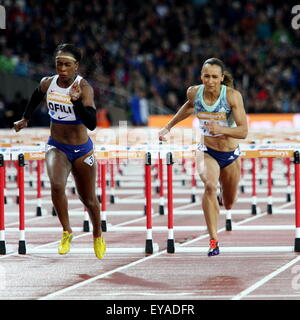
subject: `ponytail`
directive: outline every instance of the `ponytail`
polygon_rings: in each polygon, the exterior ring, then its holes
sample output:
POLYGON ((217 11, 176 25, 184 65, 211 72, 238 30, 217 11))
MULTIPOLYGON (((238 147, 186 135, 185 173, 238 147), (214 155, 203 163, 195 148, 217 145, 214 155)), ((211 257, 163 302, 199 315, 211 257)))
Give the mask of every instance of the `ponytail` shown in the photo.
POLYGON ((234 80, 232 75, 228 71, 224 71, 223 76, 224 74, 224 80, 222 81, 222 85, 223 84, 229 87, 234 88, 234 80))

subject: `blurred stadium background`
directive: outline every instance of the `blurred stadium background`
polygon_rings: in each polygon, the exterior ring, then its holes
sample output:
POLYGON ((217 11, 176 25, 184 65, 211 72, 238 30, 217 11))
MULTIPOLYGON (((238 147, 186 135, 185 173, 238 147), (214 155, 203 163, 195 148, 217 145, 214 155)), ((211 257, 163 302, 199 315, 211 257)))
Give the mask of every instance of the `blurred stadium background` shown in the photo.
MULTIPOLYGON (((294 16, 291 11, 296 2, 266 0, 240 1, 214 0, 187 0, 183 1, 171 0, 102 0, 72 1, 0 0, 6 11, 6 29, 0 30, 0 128, 8 128, 21 117, 29 97, 43 76, 55 74, 53 52, 58 44, 66 42, 72 43, 80 47, 84 55, 80 72, 94 88, 98 115, 98 126, 105 126, 102 115, 107 113, 110 126, 117 126, 120 120, 126 120, 133 126, 161 125, 157 119, 174 113, 185 101, 187 87, 199 83, 200 68, 205 59, 215 56, 223 60, 235 79, 235 87, 243 94, 246 111, 252 119, 257 119, 265 126, 300 126, 299 112, 300 108, 300 29, 293 28, 291 22, 294 16)), ((42 105, 35 113, 30 126, 48 126, 49 122, 46 106, 42 105)))

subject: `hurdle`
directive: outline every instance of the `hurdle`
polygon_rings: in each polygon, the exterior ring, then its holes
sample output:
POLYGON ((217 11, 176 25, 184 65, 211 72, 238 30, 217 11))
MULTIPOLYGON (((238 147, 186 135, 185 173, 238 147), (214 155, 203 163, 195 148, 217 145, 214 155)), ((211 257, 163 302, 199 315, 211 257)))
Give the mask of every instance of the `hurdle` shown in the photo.
POLYGON ((42 160, 36 160, 37 162, 37 197, 37 203, 36 214, 37 216, 41 216, 42 214, 42 202, 41 189, 42 185, 41 178, 41 172, 42 160))
POLYGON ((291 202, 291 163, 290 158, 286 158, 287 173, 286 177, 287 175, 287 202, 291 202))
POLYGON ((162 216, 164 213, 164 207, 165 203, 164 192, 164 182, 163 175, 164 177, 163 166, 163 161, 159 152, 158 170, 159 184, 159 194, 160 198, 159 207, 159 212, 162 216))
MULTIPOLYGON (((29 159, 34 153, 17 154, 18 162, 18 172, 17 177, 19 193, 19 228, 10 228, 5 231, 10 232, 19 232, 19 243, 18 254, 34 253, 57 253, 57 249, 49 248, 31 248, 30 244, 28 251, 25 239, 25 206, 24 169, 25 163, 24 159, 29 159)), ((131 247, 120 248, 110 247, 106 248, 108 253, 140 253, 151 254, 159 251, 159 247, 157 243, 153 243, 152 234, 152 220, 151 187, 151 153, 146 153, 145 165, 146 201, 146 242, 145 247, 141 248, 131 247)), ((3 194, 4 196, 3 175, 3 162, 0 157, 0 176, 2 177, 1 181, 0 196, 0 232, 1 240, 4 239, 4 206, 1 201, 3 194)), ((106 160, 101 163, 102 210, 106 211, 106 160)), ((39 228, 35 227, 33 228, 26 228, 27 232, 56 231, 62 228, 55 228, 47 227, 39 228)), ((70 252, 79 254, 88 253, 92 253, 94 249, 86 248, 72 248, 70 252)), ((120 228, 116 227, 110 227, 110 224, 106 225, 106 219, 105 222, 105 228, 109 227, 111 231, 120 231, 120 228)), ((2 241, 0 254, 6 254, 5 246, 5 242, 2 241)), ((83 229, 73 228, 74 231, 81 231, 83 229)), ((44 157, 39 152, 38 157, 44 157)), ((17 157, 15 153, 13 157, 17 157)), ((100 222, 103 226, 103 221, 100 222)))
POLYGON ((5 181, 4 162, 4 158, 3 154, 0 154, 0 202, 0 254, 6 254, 5 234, 5 230, 4 203, 5 205, 4 197, 5 181))
MULTIPOLYGON (((146 244, 146 251, 144 247, 142 250, 144 252, 150 253, 157 248, 153 243, 152 236, 152 230, 156 230, 161 231, 168 230, 168 238, 170 245, 169 245, 172 249, 172 243, 174 243, 174 235, 172 239, 172 234, 174 230, 184 230, 188 231, 197 230, 206 230, 206 227, 200 227, 188 226, 175 228, 171 219, 176 211, 177 210, 173 210, 173 199, 172 195, 174 190, 170 187, 168 191, 168 211, 168 215, 169 219, 167 227, 152 227, 152 219, 151 215, 152 211, 152 200, 147 205, 146 201, 146 215, 148 218, 146 227, 118 227, 107 225, 107 231, 138 231, 137 228, 140 228, 140 231, 145 231, 145 229, 147 233, 146 244), (147 247, 147 240, 151 240, 152 248, 154 250, 147 250, 151 245, 147 247), (170 206, 169 204, 170 199, 170 206)), ((146 156, 145 165, 145 170, 148 174, 145 174, 145 183, 146 187, 145 192, 146 198, 151 199, 151 158, 151 153, 142 151, 142 154, 146 156)), ((296 151, 288 150, 289 157, 292 151, 294 155, 295 171, 295 193, 296 209, 297 207, 297 194, 299 198, 299 182, 296 181, 299 174, 299 167, 296 166, 297 160, 299 165, 299 151, 298 153, 298 161, 296 156, 296 151)), ((171 170, 173 165, 173 156, 171 152, 171 154, 167 153, 167 181, 174 179, 171 174, 171 170)), ((300 221, 296 214, 296 232, 295 245, 294 247, 295 251, 299 250, 299 235, 300 221)), ((20 173, 18 173, 18 179, 19 185, 22 178, 22 171, 20 168, 20 173)), ((21 231, 25 231, 20 228, 20 241, 23 240, 25 241, 25 237, 21 238, 21 231)), ((284 230, 293 230, 286 226, 284 230)), ((174 252, 176 252, 177 246, 174 246, 174 252)), ((235 226, 233 225, 233 230, 239 230, 234 228, 235 226)), ((24 167, 23 169, 23 179, 24 177, 24 167)), ((20 190, 20 200, 22 193, 20 190)), ((110 155, 106 155, 106 159, 110 155)), ((19 158, 20 165, 22 161, 21 162, 19 158)), ((266 157, 265 153, 263 156, 266 157)), ((104 179, 100 182, 103 183, 103 181, 104 179)), ((258 150, 254 150, 257 152, 258 150)), ((243 228, 239 229, 242 230, 243 228)))
POLYGON ((103 232, 105 232, 107 231, 106 218, 106 164, 105 160, 101 160, 100 164, 101 180, 101 227, 103 232))
MULTIPOLYGON (((282 157, 289 157, 293 156, 294 160, 295 176, 295 207, 294 211, 295 215, 295 225, 274 226, 270 225, 260 226, 253 225, 247 226, 242 226, 234 225, 230 226, 230 229, 224 229, 229 231, 234 230, 295 230, 295 237, 294 246, 280 246, 276 247, 272 246, 256 247, 226 247, 222 248, 222 252, 293 252, 300 252, 300 155, 299 150, 268 150, 269 152, 265 150, 256 150, 255 154, 251 151, 242 155, 245 157, 251 157, 251 161, 253 159, 253 155, 259 156, 260 155, 266 157, 272 157, 280 155, 282 157)), ((172 243, 166 248, 168 253, 182 252, 183 253, 194 253, 207 252, 207 248, 194 246, 190 247, 186 247, 185 244, 177 245, 173 246, 174 237, 173 228, 172 229, 172 233, 170 233, 173 237, 171 242, 168 236, 167 243, 172 243)), ((173 210, 170 206, 168 218, 168 226, 172 226, 173 222, 173 210)), ((269 174, 268 184, 270 189, 271 184, 270 181, 271 175, 269 174)), ((254 191, 251 196, 256 196, 255 184, 254 186, 254 191)), ((231 218, 230 214, 226 217, 226 221, 231 218)), ((172 200, 172 194, 168 197, 172 200)), ((255 173, 255 163, 253 160, 254 168, 255 173)), ((269 172, 271 172, 271 165, 269 168, 269 172)), ((168 191, 172 193, 171 187, 168 191)), ((267 213, 270 214, 270 213, 267 209, 267 213)), ((270 191, 269 192, 269 196, 271 196, 270 191)))
POLYGON ((24 155, 19 153, 18 158, 18 177, 19 199, 19 242, 18 253, 21 254, 26 254, 25 229, 25 206, 24 185, 24 168, 25 164, 24 159, 24 155))
POLYGON ((295 173, 295 206, 296 212, 295 216, 296 232, 295 242, 294 247, 295 247, 295 251, 300 252, 300 155, 299 151, 295 151, 294 157, 295 173))
MULTIPOLYGON (((281 149, 274 148, 271 144, 267 149, 264 145, 262 149, 259 149, 262 147, 258 145, 255 149, 246 147, 242 151, 242 159, 249 158, 252 165, 251 170, 252 198, 251 211, 252 215, 256 215, 260 210, 257 206, 257 202, 267 202, 267 213, 271 214, 278 211, 275 207, 273 210, 272 204, 276 202, 283 202, 285 201, 290 202, 292 197, 282 198, 273 198, 272 195, 273 191, 272 189, 273 181, 272 177, 273 165, 273 159, 278 158, 289 159, 294 157, 294 153, 293 149, 281 149), (267 162, 267 197, 263 198, 257 198, 257 190, 256 183, 257 179, 256 160, 266 158, 267 162)), ((226 228, 227 231, 231 231, 233 228, 231 222, 231 213, 233 209, 227 211, 226 228)), ((264 226, 266 227, 258 226, 255 229, 254 225, 251 229, 249 226, 249 230, 263 230, 264 227, 266 231, 267 230, 277 230, 275 226, 264 226)), ((295 209, 280 209, 280 213, 295 214, 295 209)), ((236 226, 235 230, 239 229, 242 230, 247 230, 248 227, 242 227, 236 226)), ((290 172, 287 181, 290 187, 290 172)), ((241 202, 239 198, 237 203, 241 202)), ((290 228, 294 228, 291 225, 290 228)))

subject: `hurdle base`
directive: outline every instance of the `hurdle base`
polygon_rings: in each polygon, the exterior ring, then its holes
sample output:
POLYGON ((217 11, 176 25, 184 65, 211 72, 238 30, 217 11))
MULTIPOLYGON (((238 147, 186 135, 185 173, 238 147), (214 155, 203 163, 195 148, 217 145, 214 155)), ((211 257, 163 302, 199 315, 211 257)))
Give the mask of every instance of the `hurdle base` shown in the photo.
POLYGON ((226 224, 225 222, 226 230, 227 231, 232 231, 232 223, 231 219, 226 219, 226 224))
POLYGON ((152 239, 146 239, 145 249, 145 253, 148 254, 152 254, 153 252, 153 243, 152 239))
POLYGON ((52 207, 52 216, 57 216, 57 215, 56 211, 54 207, 52 207))
POLYGON ((241 185, 240 188, 241 193, 245 193, 245 189, 244 185, 241 185))
POLYGON ((268 204, 267 207, 267 212, 268 214, 272 214, 273 210, 272 212, 272 204, 268 204))
POLYGON ((89 222, 88 220, 84 220, 83 225, 83 231, 85 232, 89 232, 90 231, 89 222))
POLYGON ((252 215, 256 215, 257 213, 257 209, 256 204, 252 204, 251 209, 251 211, 252 215))
POLYGON ((18 253, 21 254, 26 254, 26 244, 25 240, 19 240, 18 253))
POLYGON ((5 240, 1 240, 0 243, 0 255, 5 255, 6 253, 6 247, 5 240))
POLYGON ((101 229, 103 232, 107 232, 107 227, 106 220, 102 220, 101 223, 101 229))
POLYGON ((39 205, 36 209, 36 216, 42 216, 42 209, 39 205))
POLYGON ((175 248, 174 239, 168 239, 167 242, 167 252, 170 253, 175 253, 175 248))
POLYGON ((287 202, 291 202, 291 194, 289 192, 287 195, 287 202))
POLYGON ((191 197, 191 202, 194 203, 196 202, 196 198, 195 194, 192 194, 191 197))
POLYGON ((295 238, 295 242, 294 249, 295 252, 300 252, 300 238, 295 238))
POLYGON ((164 215, 164 207, 165 206, 161 205, 159 207, 159 213, 160 215, 164 215))
POLYGON ((110 203, 113 204, 115 203, 115 198, 112 194, 110 197, 110 203))

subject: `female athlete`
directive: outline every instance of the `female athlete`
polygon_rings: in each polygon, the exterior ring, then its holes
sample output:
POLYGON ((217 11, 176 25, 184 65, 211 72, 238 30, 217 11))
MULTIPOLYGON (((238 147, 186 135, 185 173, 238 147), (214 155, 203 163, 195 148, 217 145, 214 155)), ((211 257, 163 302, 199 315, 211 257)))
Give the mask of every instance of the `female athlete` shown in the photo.
POLYGON ((69 252, 73 235, 72 229, 70 225, 68 210, 68 202, 65 191, 68 175, 72 172, 80 199, 88 211, 93 227, 93 233, 94 251, 97 258, 101 259, 105 256, 106 246, 101 229, 100 207, 95 191, 96 169, 96 163, 93 152, 93 144, 87 133, 87 128, 93 131, 96 127, 96 110, 94 100, 93 90, 87 81, 77 74, 81 57, 80 49, 71 44, 63 44, 58 46, 55 52, 56 75, 43 78, 31 97, 21 120, 14 123, 14 128, 16 132, 26 127, 33 112, 46 96, 47 105, 51 122, 49 139, 46 145, 46 164, 51 186, 52 201, 63 229, 62 237, 58 250, 59 254, 65 254, 69 252))
POLYGON ((219 255, 219 247, 217 231, 220 205, 224 205, 226 210, 230 210, 236 201, 241 168, 240 154, 238 140, 246 138, 248 133, 247 120, 241 93, 233 88, 233 80, 231 75, 225 71, 225 67, 223 62, 216 58, 210 58, 204 62, 201 72, 201 76, 202 84, 189 87, 187 91, 187 100, 174 116, 159 133, 160 140, 166 141, 165 135, 169 133, 172 127, 195 112, 199 122, 199 128, 203 138, 197 149, 196 156, 198 170, 200 177, 204 184, 204 193, 202 199, 202 206, 204 213, 208 231, 210 238, 208 256, 219 255), (217 193, 218 182, 222 190, 219 196, 217 193))

